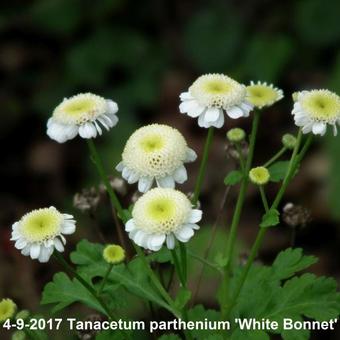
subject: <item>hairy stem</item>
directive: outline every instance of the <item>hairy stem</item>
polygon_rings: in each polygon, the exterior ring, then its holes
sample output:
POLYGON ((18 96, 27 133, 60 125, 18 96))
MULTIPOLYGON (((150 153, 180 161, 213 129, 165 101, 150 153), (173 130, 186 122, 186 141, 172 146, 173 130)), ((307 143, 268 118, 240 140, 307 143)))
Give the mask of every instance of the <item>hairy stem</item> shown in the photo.
POLYGON ((276 154, 263 165, 264 167, 268 167, 283 155, 288 149, 286 147, 282 147, 276 154))

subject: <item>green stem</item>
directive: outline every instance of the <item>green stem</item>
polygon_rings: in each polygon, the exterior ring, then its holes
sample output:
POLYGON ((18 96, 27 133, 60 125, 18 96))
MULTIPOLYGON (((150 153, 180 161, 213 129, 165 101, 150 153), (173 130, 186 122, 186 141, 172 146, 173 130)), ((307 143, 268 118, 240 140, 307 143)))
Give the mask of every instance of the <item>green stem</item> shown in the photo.
POLYGON ((244 158, 243 156, 241 147, 239 143, 235 143, 235 147, 238 153, 239 157, 240 166, 243 173, 245 171, 245 167, 244 158))
POLYGON ((263 165, 264 167, 268 167, 283 155, 288 149, 286 147, 282 147, 276 154, 263 165))
POLYGON ((150 279, 153 284, 163 298, 167 303, 169 306, 169 310, 178 318, 180 314, 178 310, 174 307, 174 303, 170 296, 166 291, 153 271, 150 267, 148 262, 142 250, 137 246, 135 246, 135 251, 136 249, 137 254, 142 261, 150 279))
POLYGON ((87 139, 87 143, 89 148, 92 159, 93 160, 95 164, 99 174, 103 182, 110 197, 111 201, 117 212, 120 218, 121 219, 125 222, 126 219, 124 211, 121 205, 119 200, 114 191, 105 172, 103 164, 99 155, 97 151, 94 143, 92 139, 87 139))
MULTIPOLYGON (((312 136, 308 136, 308 138, 299 154, 298 153, 301 143, 302 137, 302 133, 300 129, 298 136, 296 145, 294 149, 291 157, 286 175, 284 179, 281 187, 270 209, 277 209, 286 190, 288 185, 293 177, 301 161, 308 149, 310 145, 312 140, 312 136)), ((255 259, 262 244, 263 240, 268 228, 260 228, 255 241, 252 247, 249 257, 241 275, 240 279, 236 287, 235 292, 227 309, 223 315, 223 318, 228 318, 231 310, 235 304, 241 291, 250 269, 255 259)), ((268 212, 269 208, 265 210, 268 212)))
POLYGON ((184 277, 180 264, 177 254, 175 249, 172 249, 171 252, 172 258, 173 260, 176 273, 180 281, 182 287, 186 287, 186 283, 184 277))
MULTIPOLYGON (((55 251, 53 254, 54 257, 66 271, 73 275, 88 291, 98 302, 105 312, 108 317, 113 321, 117 321, 118 319, 114 314, 109 308, 105 302, 97 293, 93 287, 89 284, 71 267, 59 253, 55 251)), ((120 331, 122 334, 123 338, 127 338, 130 339, 130 336, 120 331)))
POLYGON ((100 286, 98 291, 98 295, 100 295, 102 292, 104 288, 107 281, 108 277, 112 270, 114 265, 112 264, 109 265, 102 282, 100 286))
POLYGON ((186 286, 187 282, 187 249, 185 243, 179 242, 180 256, 181 265, 182 269, 183 278, 185 286, 186 286))
POLYGON ((254 152, 257 133, 260 117, 260 112, 255 110, 254 116, 250 138, 249 149, 248 153, 245 167, 244 172, 244 176, 241 185, 234 213, 231 224, 230 231, 226 247, 225 255, 227 263, 225 269, 225 273, 222 281, 221 294, 221 303, 222 313, 223 315, 223 310, 226 310, 228 302, 229 279, 231 267, 231 261, 234 250, 237 233, 239 222, 245 199, 245 195, 247 190, 249 180, 248 179, 248 174, 250 170, 252 163, 254 152))
POLYGON ((261 196, 262 202, 266 212, 269 210, 269 206, 268 201, 266 197, 265 190, 264 192, 264 188, 263 186, 259 186, 259 188, 261 196))
POLYGON ((192 202, 193 205, 196 206, 200 195, 201 189, 205 175, 207 164, 209 152, 213 138, 214 132, 214 127, 209 127, 208 132, 205 143, 203 153, 202 159, 200 165, 199 171, 195 186, 192 202))

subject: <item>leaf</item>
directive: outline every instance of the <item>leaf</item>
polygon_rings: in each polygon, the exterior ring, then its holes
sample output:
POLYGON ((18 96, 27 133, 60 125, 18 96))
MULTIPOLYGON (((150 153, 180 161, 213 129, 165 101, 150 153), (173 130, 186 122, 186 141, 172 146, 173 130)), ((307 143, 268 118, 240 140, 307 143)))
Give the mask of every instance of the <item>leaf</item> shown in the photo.
POLYGON ((181 309, 187 304, 191 297, 191 291, 183 287, 182 286, 177 294, 175 301, 175 304, 178 309, 181 309))
MULTIPOLYGON (((197 305, 192 309, 188 311, 188 319, 191 321, 205 321, 203 320, 207 319, 210 321, 220 321, 220 313, 214 310, 207 310, 201 305, 197 305)), ((207 330, 195 329, 190 332, 191 333, 194 339, 201 340, 205 340, 210 336, 219 336, 221 333, 226 331, 211 330, 207 330)))
MULTIPOLYGON (((279 254, 274 261, 271 267, 260 265, 254 265, 250 270, 247 279, 239 296, 237 305, 232 310, 232 318, 238 317, 245 318, 267 319, 278 322, 279 329, 271 332, 281 334, 283 338, 289 340, 302 339, 308 339, 309 335, 309 331, 289 331, 283 329, 283 319, 285 318, 300 321, 305 317, 321 321, 337 318, 340 312, 340 294, 336 290, 336 282, 333 278, 319 277, 309 273, 292 277, 295 273, 308 267, 312 264, 316 262, 316 258, 312 256, 303 256, 301 249, 293 249, 289 248, 279 254)), ((231 294, 233 294, 243 269, 239 268, 232 279, 231 284, 231 294)), ((233 330, 232 340, 238 339, 241 332, 238 327, 233 330)), ((256 335, 247 333, 247 338, 252 339, 252 335, 256 339, 256 335)))
POLYGON ((52 282, 50 282, 44 287, 41 304, 56 304, 56 306, 52 309, 52 313, 55 313, 76 302, 80 302, 106 315, 105 311, 95 298, 92 295, 79 281, 75 279, 71 280, 65 273, 61 272, 54 275, 52 282))
POLYGON ((178 335, 174 334, 165 334, 158 338, 160 340, 181 340, 181 339, 178 335))
POLYGON ((260 330, 242 330, 238 329, 234 332, 233 332, 231 337, 230 340, 245 340, 243 339, 252 340, 269 340, 270 338, 268 334, 264 331, 260 330))
POLYGON ((279 253, 272 265, 272 269, 275 279, 281 280, 286 279, 290 277, 295 273, 309 267, 313 264, 317 262, 317 258, 313 256, 304 256, 301 248, 291 249, 293 248, 289 248, 279 253))
POLYGON ((270 173, 270 181, 274 182, 278 182, 284 179, 288 169, 289 163, 289 161, 278 161, 271 165, 268 169, 270 173))
POLYGON ((280 222, 279 217, 280 214, 279 213, 276 209, 270 209, 268 212, 263 215, 262 220, 259 226, 265 228, 277 225, 280 222))
MULTIPOLYGON (((159 295, 150 282, 142 261, 138 257, 130 262, 128 266, 122 264, 114 266, 108 277, 108 282, 107 291, 111 287, 118 284, 121 285, 131 293, 148 300, 156 303, 164 308, 169 309, 169 307, 159 295)), ((82 240, 78 244, 75 252, 71 252, 71 261, 78 266, 78 272, 92 279, 95 277, 104 277, 106 273, 108 264, 103 259, 102 254, 103 246, 98 244, 91 243, 86 240, 82 240)))
POLYGON ((235 185, 239 183, 243 178, 244 176, 242 172, 237 170, 233 170, 235 171, 232 171, 225 177, 224 182, 225 185, 235 185))

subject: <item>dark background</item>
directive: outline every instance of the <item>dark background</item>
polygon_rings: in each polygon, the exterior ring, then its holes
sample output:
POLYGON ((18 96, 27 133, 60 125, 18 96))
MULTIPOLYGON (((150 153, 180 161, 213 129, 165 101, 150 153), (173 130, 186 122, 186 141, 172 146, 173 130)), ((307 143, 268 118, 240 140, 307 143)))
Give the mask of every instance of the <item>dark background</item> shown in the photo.
MULTIPOLYGON (((78 221, 77 233, 70 238, 67 251, 71 251, 78 240, 85 237, 92 241, 101 241, 92 219, 72 207, 72 196, 84 187, 98 184, 98 178, 89 159, 85 142, 79 138, 61 145, 46 137, 46 121, 62 98, 89 90, 119 103, 119 124, 97 142, 108 172, 113 173, 126 139, 138 126, 152 122, 162 122, 177 127, 185 136, 189 144, 200 156, 206 131, 198 128, 196 120, 179 115, 179 95, 202 73, 222 72, 246 84, 251 80, 268 81, 283 89, 286 95, 285 99, 263 113, 255 160, 258 165, 279 149, 282 133, 296 131, 290 112, 292 107, 291 92, 302 89, 325 88, 340 92, 340 1, 333 0, 272 1, 268 0, 228 1, 161 0, 138 1, 116 0, 89 1, 57 0, 23 1, 12 0, 0 3, 0 73, 2 81, 0 92, 1 115, 0 274, 0 297, 12 297, 20 308, 27 308, 35 312, 44 312, 39 305, 41 288, 59 268, 52 261, 44 266, 20 255, 9 240, 12 223, 32 209, 51 205, 75 215, 78 221)), ((320 262, 311 269, 318 274, 340 277, 339 229, 340 207, 340 138, 327 137, 317 138, 298 176, 288 191, 284 201, 303 205, 312 211, 312 222, 297 233, 295 244, 320 257, 320 262)), ((210 157, 209 169, 202 193, 205 226, 196 242, 199 250, 207 241, 224 193, 223 178, 234 165, 225 152, 225 133, 229 127, 240 126, 249 131, 250 118, 236 121, 227 120, 225 126, 217 132, 210 157)), ((250 187, 240 229, 245 254, 254 239, 261 212, 261 205, 256 189, 250 187)), ((270 262, 278 251, 291 245, 291 229, 284 224, 269 233, 261 254, 261 261, 270 262)), ((96 219, 107 241, 116 241, 106 200, 98 208, 96 219)), ((211 307, 215 306, 214 293, 218 282, 207 276, 198 300, 211 307)), ((218 228, 221 234, 229 223, 237 190, 232 189, 218 228)), ((192 190, 198 165, 189 165, 190 179, 181 189, 187 192, 192 190)), ((323 333, 314 338, 337 339, 340 335, 323 333)), ((275 196, 276 185, 271 185, 268 192, 269 197, 275 196)), ((134 189, 129 188, 129 196, 122 198, 127 206, 134 189)), ((225 245, 220 241, 217 248, 225 245)))

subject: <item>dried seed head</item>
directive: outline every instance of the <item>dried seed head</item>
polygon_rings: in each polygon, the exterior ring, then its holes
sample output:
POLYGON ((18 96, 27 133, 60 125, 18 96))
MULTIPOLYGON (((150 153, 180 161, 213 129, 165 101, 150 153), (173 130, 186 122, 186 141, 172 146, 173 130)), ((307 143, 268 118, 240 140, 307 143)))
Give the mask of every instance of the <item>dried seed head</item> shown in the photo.
POLYGON ((300 205, 295 205, 292 203, 288 203, 283 207, 283 211, 282 216, 284 222, 289 226, 293 228, 300 227, 304 227, 309 223, 311 222, 311 215, 310 211, 306 208, 300 205))
POLYGON ((89 188, 91 189, 84 189, 79 193, 74 194, 73 203, 74 207, 78 209, 82 212, 95 211, 98 206, 100 202, 100 195, 98 191, 93 187, 89 188))

